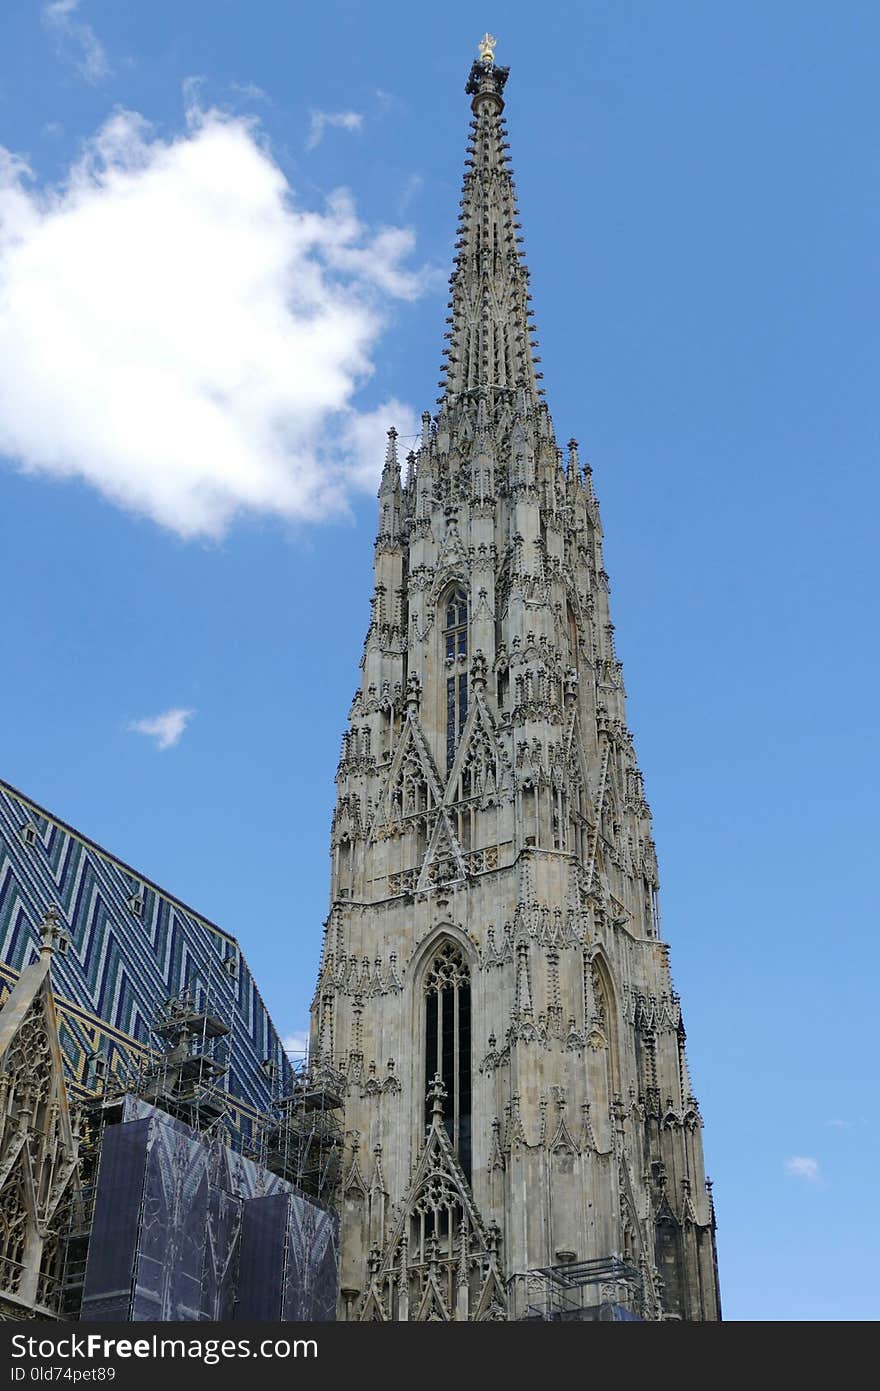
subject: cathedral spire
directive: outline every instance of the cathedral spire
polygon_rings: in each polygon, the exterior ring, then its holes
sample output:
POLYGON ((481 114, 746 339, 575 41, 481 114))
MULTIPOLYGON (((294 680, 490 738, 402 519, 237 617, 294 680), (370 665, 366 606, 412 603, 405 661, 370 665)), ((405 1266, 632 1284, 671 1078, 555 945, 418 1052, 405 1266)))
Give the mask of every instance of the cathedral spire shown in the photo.
POLYGON ((487 395, 494 399, 524 391, 534 404, 541 393, 532 350, 527 269, 522 258, 520 229, 512 172, 508 161, 503 93, 510 69, 496 65, 493 57, 495 41, 487 34, 479 45, 480 57, 473 63, 466 87, 473 113, 463 186, 451 292, 445 388, 445 398, 451 405, 461 397, 487 395))
MULTIPOLYGON (((466 86, 473 112, 447 332, 447 381, 435 420, 428 413, 401 482, 396 435, 390 431, 380 491, 371 621, 339 767, 331 849, 331 904, 339 969, 326 968, 312 1009, 313 1050, 347 1075, 344 1131, 382 1146, 382 1181, 346 1188, 341 1228, 341 1287, 354 1293, 357 1319, 530 1319, 550 1261, 620 1263, 639 1276, 627 1299, 638 1316, 658 1309, 653 1260, 662 1267, 664 1311, 677 1318, 717 1318, 714 1224, 703 1180, 699 1115, 682 1060, 684 1041, 659 928, 656 866, 649 810, 626 721, 622 671, 615 657, 598 506, 574 438, 565 464, 539 386, 532 349, 528 288, 503 121, 507 69, 495 65, 493 38, 484 36, 466 86), (660 1173, 669 1172, 671 1199, 661 1206, 660 1173)), ((590 1286, 577 1317, 591 1317, 590 1286)))

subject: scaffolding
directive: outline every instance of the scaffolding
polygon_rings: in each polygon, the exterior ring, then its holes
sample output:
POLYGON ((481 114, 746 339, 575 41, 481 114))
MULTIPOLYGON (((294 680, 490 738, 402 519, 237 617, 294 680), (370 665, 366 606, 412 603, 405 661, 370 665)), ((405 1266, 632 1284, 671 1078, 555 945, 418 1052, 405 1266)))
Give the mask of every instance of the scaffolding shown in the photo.
MULTIPOLYGON (((206 1008, 198 1007, 191 991, 187 990, 163 1002, 150 1029, 164 1047, 140 1056, 127 1081, 118 1078, 105 1080, 98 1095, 83 1105, 83 1126, 80 1139, 80 1182, 69 1212, 58 1293, 58 1308, 61 1319, 77 1319, 81 1307, 97 1186, 97 1172, 103 1132, 107 1126, 122 1120, 124 1096, 132 1094, 177 1118, 204 1135, 217 1135, 223 1124, 227 1108, 225 1093, 220 1085, 228 1070, 228 1062, 216 1045, 231 1032, 225 1023, 206 1008)), ((223 1131, 224 1142, 231 1137, 223 1131)))
POLYGON ((107 1079, 98 1095, 84 1105, 79 1189, 70 1209, 58 1290, 54 1303, 62 1319, 77 1319, 81 1307, 96 1194, 98 1162, 104 1128, 122 1120, 125 1095, 132 1095, 177 1118, 207 1138, 214 1138, 234 1148, 326 1207, 332 1206, 341 1171, 344 1138, 341 1120, 345 1087, 345 1076, 327 1064, 310 1065, 307 1056, 292 1063, 292 1085, 267 1111, 255 1116, 250 1136, 242 1135, 231 1122, 229 1099, 223 1086, 229 1067, 229 1026, 209 1008, 209 1000, 197 1001, 192 991, 186 990, 162 1003, 150 1029, 160 1046, 141 1056, 127 1079, 107 1079))
POLYGON ((528 1278, 528 1302, 523 1321, 610 1321, 641 1320, 645 1318, 644 1282, 640 1270, 617 1255, 579 1262, 574 1261, 530 1271, 528 1278))
POLYGON ((342 1114, 345 1080, 341 1073, 327 1065, 309 1065, 307 1059, 293 1069, 293 1088, 276 1105, 276 1119, 266 1129, 263 1162, 270 1171, 286 1179, 301 1191, 325 1203, 332 1201, 341 1171, 343 1145, 342 1114))
POLYGON ((141 1060, 133 1090, 138 1097, 164 1110, 204 1134, 217 1133, 226 1114, 226 1098, 221 1083, 228 1070, 228 1059, 216 1045, 218 1040, 226 1038, 230 1032, 229 1026, 206 1007, 199 1007, 190 991, 186 990, 165 1001, 152 1025, 152 1032, 164 1043, 164 1052, 141 1060))
MULTIPOLYGON (((130 1080, 107 1088, 97 1104, 105 1109, 119 1104, 123 1094, 130 1093, 178 1118, 203 1135, 216 1137, 324 1204, 331 1203, 340 1177, 343 1137, 341 1116, 346 1082, 343 1074, 327 1064, 310 1062, 306 1054, 291 1063, 292 1085, 264 1112, 254 1117, 251 1136, 241 1135, 231 1123, 229 1099, 223 1085, 229 1066, 227 1038, 231 1032, 225 1021, 186 990, 163 1003, 150 1029, 165 1048, 141 1056, 130 1080)), ((268 1059, 263 1065, 271 1081, 277 1076, 276 1065, 268 1059)))
POLYGON ((58 1297, 58 1315, 63 1320, 78 1320, 81 1306, 97 1187, 97 1174, 102 1134, 105 1126, 121 1116, 121 1103, 118 1099, 109 1102, 100 1097, 83 1107, 79 1147, 79 1181, 69 1208, 67 1230, 64 1238, 58 1297))

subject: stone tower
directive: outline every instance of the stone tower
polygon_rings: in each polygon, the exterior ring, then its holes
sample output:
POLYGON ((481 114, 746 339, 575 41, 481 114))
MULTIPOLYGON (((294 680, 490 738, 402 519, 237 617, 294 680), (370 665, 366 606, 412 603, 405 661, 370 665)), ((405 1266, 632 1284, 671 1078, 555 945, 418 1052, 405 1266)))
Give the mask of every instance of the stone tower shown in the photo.
POLYGON ((447 324, 443 392, 402 472, 392 429, 380 489, 372 614, 337 775, 330 910, 312 1014, 312 1066, 342 1075, 346 1147, 341 1186, 341 1317, 394 1320, 620 1316, 711 1320, 720 1317, 711 1193, 704 1174, 700 1114, 687 1074, 684 1027, 660 931, 657 866, 643 781, 626 721, 621 666, 615 655, 598 504, 574 440, 563 459, 543 397, 503 110, 508 69, 496 65, 488 35, 466 83, 472 111, 447 324))

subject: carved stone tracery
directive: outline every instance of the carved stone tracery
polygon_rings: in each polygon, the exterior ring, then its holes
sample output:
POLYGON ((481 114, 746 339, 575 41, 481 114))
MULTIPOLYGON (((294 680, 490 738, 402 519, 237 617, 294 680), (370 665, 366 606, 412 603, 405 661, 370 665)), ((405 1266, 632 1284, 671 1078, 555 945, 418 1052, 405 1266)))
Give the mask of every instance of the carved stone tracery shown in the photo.
POLYGON ((583 1262, 626 1251, 639 1261, 638 1287, 654 1291, 654 1161, 687 1178, 693 1219, 678 1294, 667 1294, 664 1314, 715 1318, 714 1213, 704 1189, 699 1112, 687 1081, 683 1028, 660 933, 657 872, 649 809, 626 715, 622 668, 615 651, 598 503, 576 440, 560 450, 543 393, 503 110, 507 70, 483 55, 467 81, 473 110, 448 311, 443 391, 401 473, 392 431, 380 488, 374 608, 339 781, 334 835, 348 835, 348 856, 336 849, 331 890, 336 974, 329 1006, 326 978, 314 998, 313 1049, 332 1052, 349 1073, 346 1125, 382 1147, 382 1197, 358 1179, 361 1161, 352 1152, 341 1243, 346 1307, 359 1318, 457 1319, 461 1289, 467 1287, 467 1317, 522 1317, 530 1273, 554 1265, 558 1251, 583 1262), (470 1079, 473 1154, 463 1190, 456 1178, 456 1096, 437 1130, 449 1140, 454 1166, 425 1132, 424 1090, 432 1040, 426 1001, 466 987, 473 1038, 470 1079), (494 1247, 500 1294, 475 1290, 475 1251, 486 1269, 492 1224, 504 1233, 494 1247), (451 923, 473 952, 448 946, 433 967, 426 952, 451 923), (376 962, 393 952, 401 966, 392 989, 376 962), (380 1082, 382 1056, 399 1058, 394 1089, 380 1082), (618 1190, 625 1155, 628 1190, 618 1190), (419 1171, 428 1152, 439 1167, 419 1171))
POLYGON ((0 1310, 55 1314, 60 1306, 60 1261, 65 1232, 65 1202, 76 1184, 79 1141, 68 1104, 49 974, 49 961, 60 934, 57 910, 49 909, 43 924, 43 944, 38 962, 24 970, 0 1011, 0 1310))

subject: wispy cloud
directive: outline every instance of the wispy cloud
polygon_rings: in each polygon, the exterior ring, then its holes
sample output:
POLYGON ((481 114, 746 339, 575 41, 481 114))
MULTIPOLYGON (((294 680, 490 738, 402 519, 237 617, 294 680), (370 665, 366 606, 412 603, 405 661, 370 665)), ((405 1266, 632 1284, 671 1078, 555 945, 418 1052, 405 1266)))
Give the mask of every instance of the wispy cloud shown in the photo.
POLYGON ((350 131, 358 131, 362 128, 363 118, 362 114, 353 111, 331 112, 320 110, 312 110, 309 133, 306 143, 306 150, 314 150, 320 143, 327 127, 338 128, 350 131))
POLYGON ((373 91, 373 96, 376 104, 381 114, 386 114, 393 111, 401 111, 406 109, 406 104, 399 96, 384 89, 376 88, 373 91))
POLYGON ((250 82, 246 82, 242 83, 233 81, 230 85, 231 90, 241 97, 251 101, 260 101, 268 104, 273 105, 272 101, 267 92, 257 84, 250 82))
POLYGON ((785 1163, 786 1171, 790 1176, 810 1182, 815 1182, 819 1176, 819 1161, 813 1157, 797 1156, 788 1159, 785 1163))
POLYGON ((309 1030, 294 1031, 283 1038, 282 1043, 285 1052, 296 1061, 307 1054, 309 1046, 309 1030))
POLYGON ((434 283, 428 271, 409 269, 414 234, 399 227, 370 228, 363 223, 348 192, 336 192, 321 211, 302 210, 253 121, 191 106, 187 131, 165 142, 135 113, 119 111, 99 131, 60 187, 37 189, 25 163, 0 147, 0 453, 31 473, 84 479, 117 505, 144 516, 184 537, 221 537, 236 517, 246 512, 314 522, 346 511, 352 492, 378 486, 384 451, 383 431, 393 422, 403 435, 419 428, 413 412, 393 400, 363 408, 357 393, 370 376, 392 303, 413 300, 434 283))
POLYGON ((398 216, 405 216, 413 202, 420 195, 425 183, 424 175, 414 172, 407 177, 398 199, 397 204, 398 216))
POLYGON ((81 0, 49 0, 42 10, 43 21, 49 31, 53 33, 66 53, 70 54, 78 70, 87 81, 95 83, 110 73, 110 65, 105 50, 90 25, 79 16, 81 0))
POLYGON ((187 725, 195 712, 191 709, 177 707, 154 716, 131 721, 127 727, 130 732, 138 733, 155 739, 158 750, 164 750, 174 747, 179 741, 187 725))

